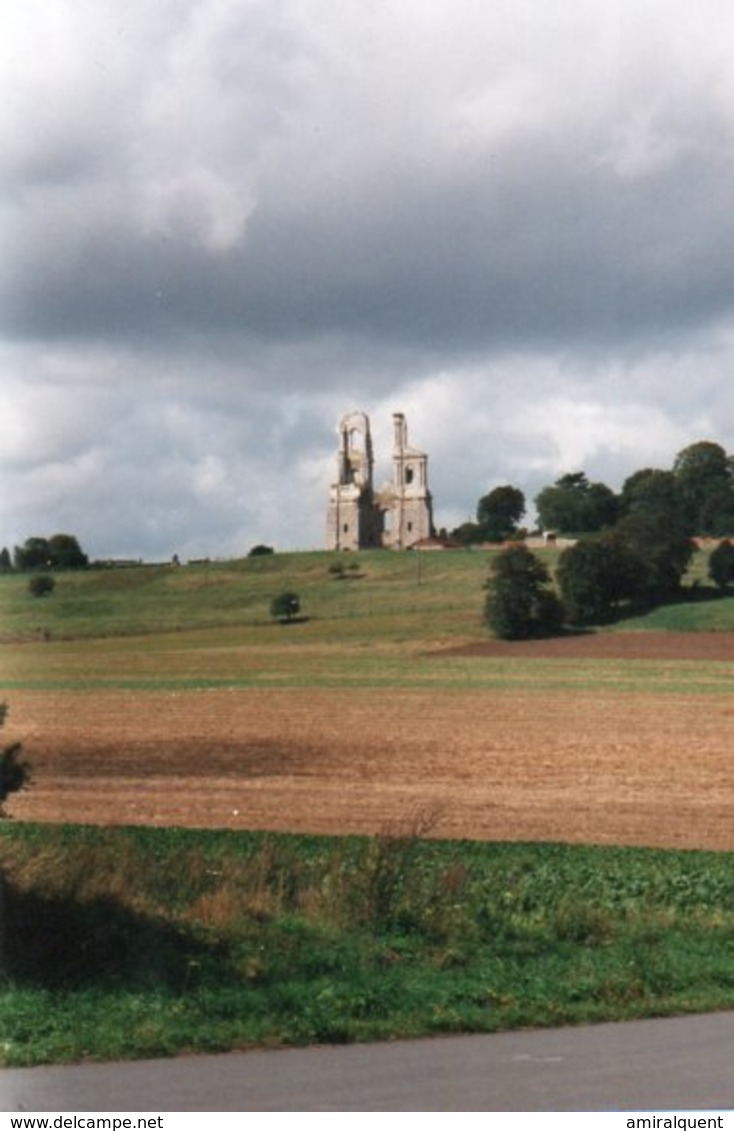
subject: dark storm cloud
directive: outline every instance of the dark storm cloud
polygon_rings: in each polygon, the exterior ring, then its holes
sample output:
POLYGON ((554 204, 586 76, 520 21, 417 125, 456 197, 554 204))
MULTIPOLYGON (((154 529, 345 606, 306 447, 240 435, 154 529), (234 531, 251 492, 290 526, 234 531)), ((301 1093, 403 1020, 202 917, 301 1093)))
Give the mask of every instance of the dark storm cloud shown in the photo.
POLYGON ((442 177, 410 168, 377 170, 369 193, 357 186, 344 199, 318 200, 307 213, 299 206, 297 174, 291 196, 259 200, 232 246, 208 248, 187 228, 167 234, 142 232, 124 216, 80 208, 59 233, 59 216, 34 217, 34 230, 10 258, 12 276, 6 308, 17 333, 77 337, 237 333, 272 342, 343 332, 459 352, 489 347, 545 347, 558 341, 609 342, 669 330, 672 334, 718 318, 727 311, 734 288, 734 222, 728 203, 732 169, 713 142, 670 163, 663 172, 642 179, 624 178, 603 163, 600 151, 576 151, 566 140, 532 137, 519 152, 508 151, 465 171, 460 160, 442 177))
POLYGON ((2 95, 0 321, 5 331, 2 460, 10 477, 2 519, 13 538, 63 521, 122 551, 239 551, 250 541, 320 544, 324 493, 333 469, 334 422, 347 408, 371 409, 378 433, 394 407, 409 411, 415 442, 431 451, 440 521, 458 521, 491 484, 512 479, 533 489, 572 464, 618 481, 639 463, 666 462, 683 443, 706 433, 734 445, 734 395, 731 390, 734 221, 731 214, 733 90, 727 53, 734 16, 722 1, 633 3, 442 0, 332 4, 322 0, 138 0, 125 6, 10 0, 3 12, 5 65, 2 95), (277 502, 285 491, 307 501, 288 515, 277 502))
MULTIPOLYGON (((13 332, 91 337, 98 335, 238 331, 275 341, 342 331, 442 346, 452 350, 611 338, 715 319, 725 310, 733 286, 730 109, 703 87, 676 104, 674 75, 660 69, 663 89, 639 73, 655 64, 647 57, 634 68, 642 102, 630 104, 616 67, 599 71, 597 96, 590 99, 588 72, 577 65, 571 42, 562 42, 569 73, 550 67, 537 46, 521 68, 535 77, 505 89, 514 69, 491 49, 492 16, 478 26, 486 42, 486 72, 464 37, 457 45, 470 64, 464 81, 441 52, 440 26, 427 37, 437 54, 417 60, 452 77, 431 87, 431 73, 407 74, 395 104, 375 98, 363 69, 342 64, 298 18, 321 5, 278 5, 271 18, 260 5, 247 5, 241 18, 229 4, 182 10, 185 17, 138 44, 140 55, 163 43, 161 74, 138 61, 139 86, 127 92, 120 78, 107 97, 108 115, 79 108, 41 131, 42 147, 27 147, 14 173, 5 308, 13 332)), ((387 12, 374 51, 388 91, 398 81, 385 39, 387 12)), ((99 83, 93 59, 77 81, 99 83)), ((355 28, 346 23, 344 48, 354 48, 355 28)), ((433 5, 440 25, 453 26, 444 8, 433 5)))

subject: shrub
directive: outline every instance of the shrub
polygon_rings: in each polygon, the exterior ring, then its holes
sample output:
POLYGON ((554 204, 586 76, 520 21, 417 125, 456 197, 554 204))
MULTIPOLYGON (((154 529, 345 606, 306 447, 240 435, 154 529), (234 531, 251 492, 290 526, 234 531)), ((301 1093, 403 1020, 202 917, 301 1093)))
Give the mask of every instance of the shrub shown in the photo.
POLYGON ((709 558, 708 569, 709 578, 720 588, 725 588, 734 582, 734 544, 730 541, 722 541, 712 552, 709 558))
POLYGON ((296 593, 289 591, 285 591, 272 599, 270 607, 271 616, 283 622, 290 622, 300 609, 300 599, 296 593))
MULTIPOLYGON (((0 750, 0 817, 6 816, 4 806, 9 794, 20 790, 27 786, 30 780, 30 768, 28 764, 21 760, 22 754, 21 744, 17 742, 11 744, 0 750)), ((8 710, 7 703, 0 703, 0 728, 4 725, 8 710)))
POLYGON ((28 584, 29 592, 35 597, 42 597, 51 594, 55 587, 55 579, 51 576, 47 574, 38 574, 31 577, 28 584))
POLYGON ((250 549, 248 553, 248 557, 253 557, 267 555, 275 553, 273 547, 263 544, 257 544, 250 549))

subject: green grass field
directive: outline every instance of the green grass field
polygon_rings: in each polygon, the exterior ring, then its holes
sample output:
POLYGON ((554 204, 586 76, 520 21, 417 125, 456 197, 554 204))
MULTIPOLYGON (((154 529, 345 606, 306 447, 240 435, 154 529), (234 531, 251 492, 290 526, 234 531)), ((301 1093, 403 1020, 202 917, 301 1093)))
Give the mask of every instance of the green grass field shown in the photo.
MULTIPOLYGON (((300 686, 487 686, 496 683, 527 684, 528 662, 445 656, 437 663, 436 651, 487 639, 481 613, 491 554, 479 551, 403 554, 375 551, 352 557, 319 552, 281 555, 176 568, 165 566, 60 574, 51 597, 32 598, 24 575, 0 576, 0 692, 21 688, 89 690, 102 686, 146 690, 195 687, 300 686), (269 615, 270 599, 285 588, 301 595, 302 622, 279 626, 269 615), (337 562, 358 565, 339 580, 329 570, 337 562)), ((620 662, 590 665, 572 660, 533 663, 533 687, 612 685, 626 687, 656 685, 674 690, 682 684, 719 690, 728 672, 716 663, 680 665, 620 662)), ((640 631, 734 630, 734 598, 698 588, 698 596, 618 624, 617 629, 640 631)), ((705 574, 705 555, 698 554, 689 584, 705 574)), ((543 550, 548 565, 552 568, 558 554, 543 550)))
MULTIPOLYGON (((10 643, 40 639, 85 639, 215 628, 247 628, 249 642, 270 641, 269 600, 283 589, 294 589, 301 597, 303 616, 314 622, 311 638, 332 639, 344 636, 355 642, 473 636, 481 632, 482 587, 488 576, 492 553, 479 550, 402 554, 371 550, 352 557, 324 552, 292 553, 179 567, 155 566, 58 574, 55 593, 35 599, 28 592, 28 575, 0 575, 0 642, 10 643), (335 577, 329 568, 347 562, 344 578, 335 577)), ((685 601, 624 623, 627 628, 696 630, 709 627, 734 628, 734 600, 685 601)), ((698 553, 686 583, 704 586, 706 555, 698 553)), ((559 555, 554 550, 537 551, 552 571, 559 555)))
POLYGON ((246 627, 253 630, 270 626, 269 604, 272 597, 284 589, 295 589, 301 597, 303 615, 320 623, 323 636, 329 636, 344 623, 357 622, 370 638, 383 635, 386 624, 392 633, 422 636, 433 621, 439 634, 466 632, 466 617, 476 622, 477 596, 487 572, 487 555, 475 553, 419 554, 364 553, 347 561, 360 567, 338 580, 328 568, 346 557, 318 552, 278 555, 236 561, 179 567, 143 567, 121 570, 98 570, 57 575, 57 588, 51 597, 33 599, 27 591, 28 576, 14 575, 0 576, 0 614, 4 641, 27 640, 50 632, 52 638, 86 638, 207 628, 246 627))

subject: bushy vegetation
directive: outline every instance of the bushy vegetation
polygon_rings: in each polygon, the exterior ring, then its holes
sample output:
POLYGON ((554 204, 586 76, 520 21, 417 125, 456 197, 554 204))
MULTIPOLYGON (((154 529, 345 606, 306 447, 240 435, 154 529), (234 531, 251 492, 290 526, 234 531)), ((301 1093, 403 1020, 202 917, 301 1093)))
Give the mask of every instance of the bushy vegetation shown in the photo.
MULTIPOLYGON (((7 815, 5 808, 7 800, 11 793, 18 792, 27 786, 30 781, 30 765, 23 759, 21 742, 15 742, 0 748, 0 819, 7 815)), ((4 725, 8 711, 7 703, 0 703, 0 730, 4 725)))
POLYGON ((289 590, 279 594, 272 599, 270 607, 271 616, 283 622, 289 622, 297 615, 300 610, 300 600, 297 594, 289 590))
POLYGON ((543 529, 567 533, 593 533, 611 525, 618 519, 619 503, 613 491, 603 483, 589 481, 584 472, 566 473, 553 484, 543 489, 535 500, 540 524, 543 529))
POLYGON ((576 535, 597 533, 613 526, 620 520, 632 515, 665 513, 692 535, 721 537, 734 534, 734 460, 719 444, 709 441, 699 441, 678 452, 671 470, 646 468, 633 472, 626 480, 618 496, 606 484, 590 482, 583 471, 564 474, 553 485, 543 488, 535 500, 541 528, 576 535))
MULTIPOLYGON (((598 625, 679 599, 695 550, 694 534, 723 532, 734 524, 734 462, 718 445, 703 441, 681 451, 672 470, 642 469, 628 478, 618 498, 603 485, 590 483, 583 472, 565 475, 536 499, 541 523, 568 532, 583 532, 580 538, 561 553, 556 578, 563 609, 561 620, 572 625, 598 625)), ((708 576, 722 589, 734 580, 734 557, 724 544, 712 553, 708 576)), ((498 629, 491 619, 502 603, 497 596, 487 608, 488 621, 497 634, 517 639, 528 634, 520 611, 518 623, 498 629)), ((524 619, 532 635, 534 618, 528 613, 524 619)), ((528 601, 533 585, 525 583, 528 601)))
POLYGON ((498 638, 510 640, 549 635, 559 630, 563 617, 561 605, 550 585, 550 575, 544 564, 521 543, 505 549, 493 560, 485 605, 485 618, 488 626, 498 638))
POLYGON ((31 595, 38 598, 50 595, 55 590, 55 580, 53 576, 43 573, 32 575, 28 583, 28 589, 31 595))
POLYGON ((526 510, 525 497, 521 490, 510 485, 503 485, 495 488, 479 499, 476 510, 476 521, 464 523, 452 531, 450 536, 452 540, 463 545, 470 545, 483 542, 496 543, 520 536, 521 532, 519 524, 526 510))
POLYGON ((648 573, 643 561, 638 557, 620 540, 610 537, 601 536, 581 540, 561 553, 557 571, 557 578, 566 618, 572 624, 600 624, 615 619, 624 609, 639 603, 645 591, 648 573))
MULTIPOLYGON (((47 538, 34 536, 27 539, 23 545, 15 547, 13 557, 14 569, 21 571, 28 571, 42 569, 82 569, 88 565, 88 557, 82 550, 76 537, 72 535, 60 533, 47 538)), ((9 566, 9 555, 7 549, 2 551, 3 567, 9 566)))
POLYGON ((721 542, 711 553, 709 558, 708 575, 717 587, 723 590, 734 584, 734 543, 727 540, 721 542))
POLYGON ((694 544, 686 527, 674 516, 659 512, 629 513, 602 535, 583 538, 562 552, 557 571, 558 585, 568 620, 575 624, 597 624, 607 622, 636 609, 651 608, 677 598, 694 552, 694 544))
POLYGON ((0 843, 9 876, 0 999, 0 1058, 7 1064, 165 1054, 181 1051, 470 1031, 671 1013, 734 1006, 730 941, 734 923, 734 872, 731 854, 565 846, 425 841, 414 833, 431 823, 420 815, 404 833, 374 838, 323 838, 251 833, 8 825, 0 829, 0 843))

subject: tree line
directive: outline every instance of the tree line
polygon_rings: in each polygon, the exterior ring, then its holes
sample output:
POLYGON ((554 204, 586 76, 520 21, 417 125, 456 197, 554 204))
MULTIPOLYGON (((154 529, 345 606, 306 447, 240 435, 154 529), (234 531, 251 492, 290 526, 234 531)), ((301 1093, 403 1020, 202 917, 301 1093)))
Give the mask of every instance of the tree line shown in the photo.
POLYGON ((81 548, 77 538, 73 535, 58 533, 49 538, 33 536, 29 538, 20 546, 15 546, 12 555, 6 546, 0 550, 0 572, 5 573, 14 571, 27 572, 48 570, 84 569, 89 564, 88 557, 81 548))
MULTIPOLYGON (((671 469, 643 468, 628 476, 618 494, 602 482, 591 482, 584 471, 566 473, 539 492, 534 501, 541 530, 569 536, 596 534, 608 529, 630 515, 650 512, 674 514, 681 519, 691 534, 721 538, 734 535, 734 460, 721 445, 711 441, 699 441, 678 452, 671 469)), ((518 487, 503 484, 480 498, 476 510, 476 521, 464 523, 450 532, 450 537, 463 544, 505 541, 525 534, 520 524, 526 511, 525 495, 518 487)))
POLYGON ((556 632, 563 624, 580 625, 600 624, 677 599, 695 548, 694 536, 710 536, 723 539, 709 557, 709 578, 722 589, 734 583, 734 544, 726 539, 734 532, 734 461, 717 443, 700 442, 687 447, 677 456, 672 470, 642 469, 627 478, 618 496, 603 484, 590 483, 583 472, 563 476, 552 486, 542 490, 536 501, 541 524, 565 534, 572 534, 578 539, 559 554, 554 587, 545 565, 522 544, 512 546, 496 559, 489 583, 485 612, 488 625, 499 637, 516 638, 556 632))

